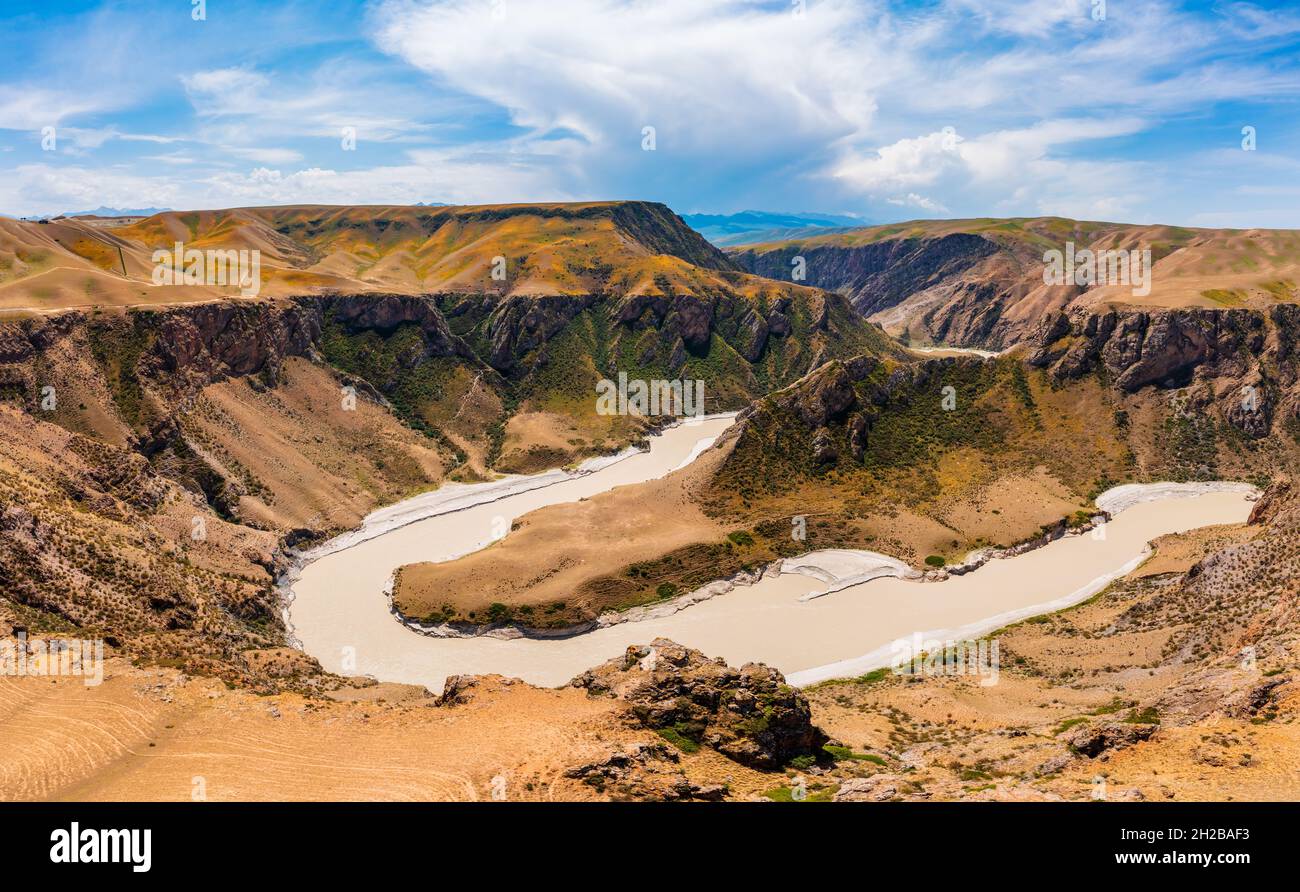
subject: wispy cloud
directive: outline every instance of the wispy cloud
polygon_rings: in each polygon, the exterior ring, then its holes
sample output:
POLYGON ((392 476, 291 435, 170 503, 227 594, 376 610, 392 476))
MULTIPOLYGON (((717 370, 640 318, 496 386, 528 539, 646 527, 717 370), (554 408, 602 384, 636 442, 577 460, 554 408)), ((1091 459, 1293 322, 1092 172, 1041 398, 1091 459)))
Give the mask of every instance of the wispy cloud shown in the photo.
POLYGON ((1269 158, 1300 159, 1300 128, 1290 111, 1300 99, 1300 14, 1279 5, 1071 0, 808 0, 655 0, 375 0, 369 3, 213 3, 203 24, 164 11, 162 0, 120 0, 22 30, 13 59, 0 61, 0 130, 9 130, 1 179, 28 178, 4 187, 2 209, 20 213, 63 210, 93 182, 107 191, 142 188, 130 206, 295 202, 484 201, 650 196, 689 210, 753 206, 893 215, 1058 213, 1186 220, 1193 214, 1248 212, 1249 191, 1277 178, 1269 158), (1260 151, 1250 156, 1236 146, 1243 124, 1258 128, 1260 151), (59 151, 40 152, 39 129, 58 126, 59 151), (139 46, 156 47, 141 66, 139 46), (1218 150, 1233 160, 1206 161, 1218 150))

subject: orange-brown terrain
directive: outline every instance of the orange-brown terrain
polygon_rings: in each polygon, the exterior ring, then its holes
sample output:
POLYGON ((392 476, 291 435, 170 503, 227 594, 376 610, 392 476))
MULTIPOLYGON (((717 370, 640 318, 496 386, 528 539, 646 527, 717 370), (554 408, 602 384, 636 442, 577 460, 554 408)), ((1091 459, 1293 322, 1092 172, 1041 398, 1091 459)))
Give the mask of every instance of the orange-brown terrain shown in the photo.
MULTIPOLYGON (((637 660, 601 669, 558 691, 497 678, 453 679, 442 699, 402 685, 345 685, 322 697, 288 693, 262 696, 166 668, 138 668, 112 658, 102 686, 86 687, 80 679, 5 679, 0 685, 5 744, 0 757, 0 792, 7 798, 110 799, 525 799, 667 798, 880 801, 893 799, 1124 800, 1294 800, 1300 793, 1293 763, 1299 741, 1296 610, 1300 574, 1295 493, 1280 485, 1260 504, 1249 526, 1205 529, 1164 543, 1144 571, 1078 607, 999 632, 1002 666, 995 686, 967 677, 894 676, 885 671, 808 690, 809 723, 830 735, 817 757, 796 757, 782 769, 753 763, 753 752, 723 734, 718 742, 732 757, 678 737, 681 717, 650 710, 708 666, 661 641, 656 669, 639 669, 637 660)), ((294 671, 273 653, 260 672, 294 671)))
POLYGON ((815 257, 805 285, 762 277, 761 253, 720 253, 660 204, 606 203, 439 208, 276 207, 160 214, 123 225, 0 223, 0 640, 104 639, 109 655, 104 684, 88 688, 80 678, 0 677, 0 797, 89 799, 642 798, 692 799, 1087 798, 1295 798, 1296 615, 1296 462, 1300 417, 1291 233, 1234 233, 1052 221, 955 221, 855 236, 884 268, 862 288, 820 277, 815 257), (885 551, 912 564, 1053 535, 1084 520, 1098 491, 1124 481, 1240 479, 1269 488, 1250 524, 1165 539, 1145 567, 1084 605, 1002 631, 1000 683, 874 674, 797 692, 766 667, 728 668, 664 641, 649 643, 552 691, 493 677, 452 679, 444 693, 327 673, 287 638, 279 579, 296 549, 356 526, 368 512, 442 485, 563 466, 637 442, 666 420, 596 413, 594 382, 617 376, 705 380, 708 409, 741 412, 722 444, 681 473, 524 516, 508 538, 459 562, 403 568, 395 595, 398 608, 418 618, 459 592, 458 611, 566 600, 562 624, 669 597, 782 556, 833 545, 885 551), (1101 292, 1035 293, 1027 265, 1008 286, 1004 270, 1063 238, 1122 246, 1153 242, 1158 284, 1144 303, 1101 292), (153 250, 187 247, 261 251, 263 286, 255 297, 207 286, 153 286, 153 250), (863 317, 903 306, 912 338, 1012 348, 999 359, 915 357, 863 317), (926 287, 944 313, 909 315, 926 287), (790 516, 808 516, 808 539, 790 539, 790 516), (963 411, 936 408, 946 385, 963 411))
POLYGON ((866 317, 919 344, 939 343, 1005 349, 1025 337, 1044 315, 1075 310, 1246 307, 1263 311, 1280 303, 1295 303, 1300 279, 1300 234, 1293 230, 1241 230, 1135 225, 1041 217, 1004 219, 924 220, 875 226, 727 250, 741 268, 788 281, 793 257, 804 257, 807 283, 846 295, 866 317), (1077 250, 1151 251, 1146 288, 1131 283, 1049 284, 1044 279, 1045 252, 1065 252, 1068 242, 1077 250))

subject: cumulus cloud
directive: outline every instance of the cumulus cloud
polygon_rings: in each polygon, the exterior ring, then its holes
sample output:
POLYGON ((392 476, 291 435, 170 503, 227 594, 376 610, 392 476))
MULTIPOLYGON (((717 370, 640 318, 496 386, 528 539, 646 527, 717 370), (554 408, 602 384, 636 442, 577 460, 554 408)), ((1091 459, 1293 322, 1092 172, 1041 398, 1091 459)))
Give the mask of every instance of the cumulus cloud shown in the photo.
POLYGON ((559 132, 574 138, 570 157, 583 172, 576 189, 599 193, 645 169, 639 148, 644 126, 655 126, 657 147, 677 164, 713 173, 725 165, 811 183, 835 183, 853 195, 934 211, 979 202, 1023 210, 1081 202, 1081 209, 1118 205, 1143 188, 1137 165, 1120 162, 1102 178, 1103 193, 1088 197, 1070 183, 1098 171, 1100 163, 1070 160, 1078 145, 1139 132, 1150 124, 1140 110, 1179 111, 1196 95, 1272 95, 1287 89, 1276 74, 1261 76, 1258 59, 1233 58, 1210 75, 1170 64, 1202 55, 1214 40, 1212 26, 1166 3, 1112 4, 1100 21, 1090 0, 947 0, 934 8, 901 12, 885 4, 822 0, 797 17, 789 6, 748 0, 631 2, 612 0, 553 0, 545 4, 387 0, 374 15, 374 39, 381 48, 427 73, 436 84, 499 107, 530 140, 559 132))
POLYGON ((754 3, 749 0, 622 2, 611 0, 556 0, 544 4, 465 2, 414 3, 398 0, 383 4, 376 17, 375 36, 379 46, 423 70, 441 84, 507 109, 513 123, 535 136, 558 131, 573 133, 595 152, 639 152, 643 127, 655 126, 658 150, 684 154, 722 153, 731 158, 799 151, 866 131, 875 113, 874 88, 885 81, 891 54, 879 38, 885 11, 873 3, 820 0, 798 16, 791 5, 754 3))
POLYGON ((1140 183, 1139 165, 1121 161, 1107 163, 1056 157, 1053 152, 1077 143, 1137 133, 1145 126, 1139 118, 1105 120, 1074 119, 1045 121, 1026 128, 995 131, 968 139, 951 127, 913 138, 905 138, 870 152, 849 150, 827 173, 846 188, 899 205, 911 206, 938 213, 947 211, 943 204, 911 192, 900 198, 895 193, 926 186, 946 194, 957 194, 1009 212, 1032 212, 1082 216, 1126 210, 1140 183))

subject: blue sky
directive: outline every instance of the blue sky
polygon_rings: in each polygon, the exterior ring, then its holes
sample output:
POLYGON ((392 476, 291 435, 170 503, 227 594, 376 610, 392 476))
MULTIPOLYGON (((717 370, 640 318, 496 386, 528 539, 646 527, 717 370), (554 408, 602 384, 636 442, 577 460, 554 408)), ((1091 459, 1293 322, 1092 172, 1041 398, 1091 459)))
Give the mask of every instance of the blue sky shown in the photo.
POLYGON ((289 203, 455 203, 632 198, 662 200, 680 212, 756 209, 848 213, 873 220, 1049 214, 1095 219, 1211 226, 1300 226, 1300 9, 1285 2, 1197 3, 1078 0, 937 0, 930 2, 800 0, 396 0, 269 3, 208 0, 198 21, 192 0, 16 3, 0 0, 0 212, 26 216, 107 206, 196 208, 289 203), (1243 150, 1243 127, 1254 128, 1256 150, 1243 150))

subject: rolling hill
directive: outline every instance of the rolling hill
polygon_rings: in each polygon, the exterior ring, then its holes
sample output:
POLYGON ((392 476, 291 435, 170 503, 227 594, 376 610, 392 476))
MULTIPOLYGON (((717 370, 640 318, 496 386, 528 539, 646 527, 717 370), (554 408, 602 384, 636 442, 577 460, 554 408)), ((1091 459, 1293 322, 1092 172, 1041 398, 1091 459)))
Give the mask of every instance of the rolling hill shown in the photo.
POLYGON ((404 293, 585 294, 597 292, 632 294, 745 286, 727 258, 662 205, 644 202, 606 202, 585 204, 452 207, 346 207, 290 206, 204 211, 169 211, 118 227, 94 227, 72 217, 44 223, 0 220, 0 307, 44 310, 122 304, 169 304, 239 296, 237 289, 204 284, 186 287, 152 284, 154 250, 171 251, 176 242, 197 250, 259 250, 262 296, 285 296, 327 291, 404 293))

